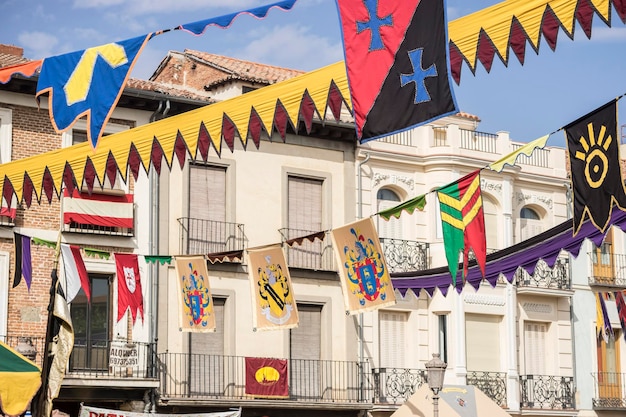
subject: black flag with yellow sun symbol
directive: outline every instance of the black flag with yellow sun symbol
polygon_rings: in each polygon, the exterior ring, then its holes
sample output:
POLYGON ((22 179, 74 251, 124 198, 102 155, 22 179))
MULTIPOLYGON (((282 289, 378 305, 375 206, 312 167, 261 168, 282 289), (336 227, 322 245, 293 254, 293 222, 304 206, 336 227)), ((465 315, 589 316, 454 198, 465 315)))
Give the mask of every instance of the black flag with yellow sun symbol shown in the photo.
POLYGON ((614 202, 621 210, 626 210, 626 194, 622 179, 619 156, 619 138, 617 130, 617 100, 612 101, 564 127, 566 136, 569 155, 572 187, 573 191, 574 221, 573 234, 577 234, 587 214, 590 220, 602 233, 609 224, 610 217, 614 202))

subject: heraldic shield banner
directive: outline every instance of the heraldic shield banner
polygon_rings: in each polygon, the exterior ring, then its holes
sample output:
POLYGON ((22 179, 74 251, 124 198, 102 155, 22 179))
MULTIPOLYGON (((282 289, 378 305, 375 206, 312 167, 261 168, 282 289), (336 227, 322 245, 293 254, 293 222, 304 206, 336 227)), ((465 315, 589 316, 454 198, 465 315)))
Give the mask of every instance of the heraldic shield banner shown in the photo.
POLYGON ((343 291, 346 310, 350 315, 395 304, 395 294, 375 227, 371 217, 331 230, 334 250, 339 268, 339 273, 343 291))
POLYGON ((282 248, 280 244, 247 250, 248 257, 249 275, 254 302, 253 313, 254 327, 258 330, 271 330, 298 327, 298 312, 293 294, 293 290, 288 268, 282 248))
POLYGON ((201 256, 195 256, 193 257, 175 257, 175 265, 179 287, 180 313, 180 326, 182 331, 193 332, 215 332, 216 326, 213 305, 209 283, 207 266, 205 258, 201 256))

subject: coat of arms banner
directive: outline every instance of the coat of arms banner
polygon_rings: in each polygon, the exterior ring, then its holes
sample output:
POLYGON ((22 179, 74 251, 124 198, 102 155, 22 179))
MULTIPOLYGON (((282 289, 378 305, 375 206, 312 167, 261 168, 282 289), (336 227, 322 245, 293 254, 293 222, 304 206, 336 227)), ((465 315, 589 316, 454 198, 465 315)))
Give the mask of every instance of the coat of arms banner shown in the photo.
POLYGON ((214 332, 216 328, 215 318, 209 284, 208 271, 206 261, 203 256, 195 256, 191 257, 175 257, 175 265, 179 289, 180 311, 180 327, 182 331, 191 332, 214 332))
POLYGON ((340 279, 344 296, 346 311, 351 314, 377 309, 381 307, 395 304, 395 294, 375 227, 372 218, 367 218, 330 231, 332 232, 333 246, 339 268, 340 279))
POLYGON ((280 244, 248 250, 249 266, 249 276, 251 284, 251 289, 254 301, 253 312, 254 327, 258 330, 271 330, 298 327, 298 312, 294 297, 289 271, 283 250, 280 244))

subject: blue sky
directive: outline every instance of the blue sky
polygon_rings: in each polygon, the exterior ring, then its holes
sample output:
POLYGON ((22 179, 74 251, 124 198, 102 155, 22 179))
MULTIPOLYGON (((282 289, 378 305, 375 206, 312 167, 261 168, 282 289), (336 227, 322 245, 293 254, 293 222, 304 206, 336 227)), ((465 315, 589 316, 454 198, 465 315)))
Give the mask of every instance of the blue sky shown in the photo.
MULTIPOLYGON (((513 140, 527 142, 554 131, 612 99, 626 93, 626 27, 614 12, 611 29, 595 16, 591 40, 587 39, 580 27, 576 26, 574 42, 561 31, 555 53, 542 41, 538 56, 528 46, 525 65, 521 66, 514 57, 506 68, 497 58, 489 75, 479 63, 475 77, 464 65, 460 85, 453 87, 460 110, 477 115, 482 121, 477 129, 486 132, 509 131, 513 140)), ((147 33, 271 3, 276 0, 54 0, 44 1, 21 0, 4 0, 0 17, 0 43, 23 46, 26 58, 37 59, 137 36, 147 33)), ((132 74, 133 77, 147 79, 169 50, 193 49, 295 69, 312 70, 343 59, 338 17, 334 0, 298 0, 291 11, 272 9, 267 18, 260 20, 247 15, 239 16, 228 29, 209 27, 201 37, 180 31, 168 32, 149 41, 132 74)), ((448 19, 452 20, 496 3, 492 0, 447 0, 448 19)), ((563 132, 551 136, 548 145, 564 146, 563 132)), ((620 122, 626 124, 626 111, 620 111, 620 122)))

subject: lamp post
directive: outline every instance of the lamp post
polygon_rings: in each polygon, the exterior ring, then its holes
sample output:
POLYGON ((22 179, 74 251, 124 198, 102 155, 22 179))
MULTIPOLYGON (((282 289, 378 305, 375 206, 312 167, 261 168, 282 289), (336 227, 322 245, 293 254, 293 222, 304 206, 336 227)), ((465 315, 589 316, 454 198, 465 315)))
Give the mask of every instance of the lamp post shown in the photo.
POLYGON ((429 388, 433 391, 433 413, 434 417, 438 417, 438 407, 439 393, 443 385, 444 376, 447 365, 445 362, 440 359, 440 353, 432 353, 433 358, 425 364, 427 375, 429 388))

